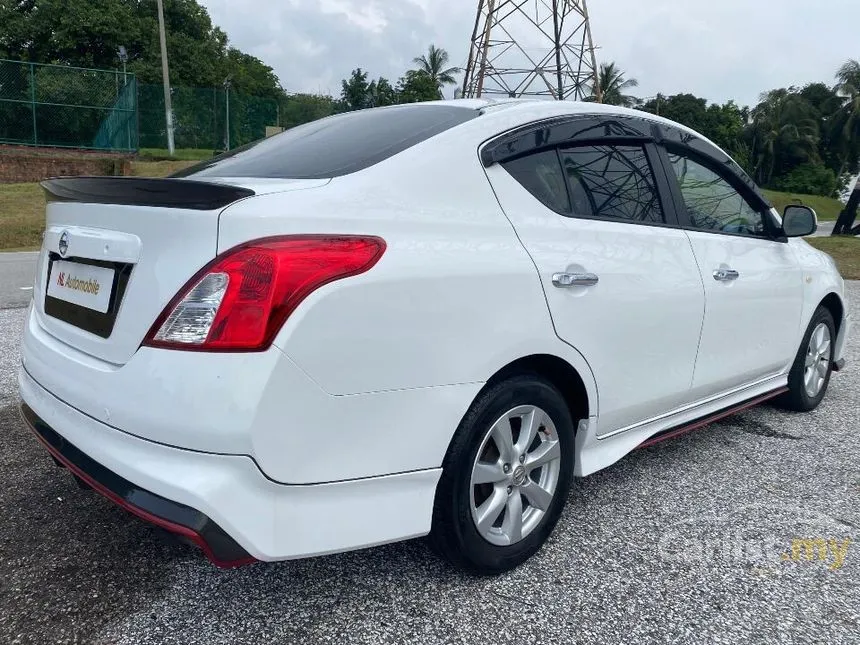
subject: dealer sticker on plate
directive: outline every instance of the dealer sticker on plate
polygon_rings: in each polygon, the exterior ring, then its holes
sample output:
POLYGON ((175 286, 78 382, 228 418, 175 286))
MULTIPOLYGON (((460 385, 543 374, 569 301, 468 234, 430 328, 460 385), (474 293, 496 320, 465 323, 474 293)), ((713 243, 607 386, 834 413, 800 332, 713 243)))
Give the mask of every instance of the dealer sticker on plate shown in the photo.
POLYGON ((107 268, 66 261, 56 261, 52 263, 48 282, 47 295, 58 299, 76 304, 105 314, 108 309, 115 270, 107 268))

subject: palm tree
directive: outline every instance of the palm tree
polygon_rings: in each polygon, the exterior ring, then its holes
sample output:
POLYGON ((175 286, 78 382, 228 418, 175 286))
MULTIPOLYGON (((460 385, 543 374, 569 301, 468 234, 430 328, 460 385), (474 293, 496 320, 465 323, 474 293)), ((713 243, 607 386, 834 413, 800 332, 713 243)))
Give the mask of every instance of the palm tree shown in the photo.
POLYGON ((444 49, 436 48, 434 44, 431 44, 426 55, 414 58, 413 62, 419 66, 417 71, 429 75, 439 90, 439 97, 442 98, 442 88, 446 85, 454 84, 457 82, 453 75, 463 71, 458 67, 451 67, 445 68, 449 61, 449 53, 444 49))
POLYGON ((817 123, 810 112, 810 106, 797 92, 794 88, 770 90, 761 95, 759 104, 752 112, 754 175, 759 184, 768 185, 772 182, 776 170, 806 162, 818 161, 818 144, 820 135, 817 123))
POLYGON ((860 62, 851 58, 839 68, 836 75, 837 83, 835 90, 843 100, 842 106, 834 115, 831 123, 833 140, 839 142, 839 156, 841 160, 840 176, 850 166, 855 167, 860 153, 860 62))
POLYGON ((840 95, 848 97, 854 97, 860 94, 860 61, 851 59, 841 66, 837 72, 836 77, 839 82, 836 89, 840 95))
MULTIPOLYGON (((640 103, 639 99, 631 95, 626 95, 622 91, 639 86, 636 78, 625 79, 623 71, 613 62, 601 63, 598 75, 598 86, 600 90, 600 96, 604 104, 632 107, 640 103)), ((596 100, 597 94, 592 86, 592 96, 596 100)))

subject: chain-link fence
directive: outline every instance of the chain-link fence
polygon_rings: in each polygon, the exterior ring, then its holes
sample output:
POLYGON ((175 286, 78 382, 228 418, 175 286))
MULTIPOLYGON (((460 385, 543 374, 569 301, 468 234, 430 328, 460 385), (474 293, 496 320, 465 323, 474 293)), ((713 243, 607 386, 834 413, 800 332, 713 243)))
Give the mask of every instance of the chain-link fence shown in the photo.
POLYGON ((27 145, 127 151, 137 149, 137 95, 134 75, 121 72, 0 60, 0 143, 27 145))
MULTIPOLYGON (((207 149, 215 151, 230 149, 264 137, 266 133, 266 127, 279 125, 279 108, 277 100, 246 96, 221 88, 207 88, 173 87, 171 93, 174 127, 175 148, 188 148, 207 149)), ((159 85, 148 85, 140 84, 138 97, 141 148, 167 148, 163 87, 159 85)))
MULTIPOLYGON (((131 151, 141 148, 167 148, 163 86, 138 84, 133 74, 114 70, 101 70, 0 60, 0 143, 102 150, 131 151)), ((222 88, 173 87, 171 92, 175 147, 205 149, 216 151, 230 149, 264 137, 268 126, 279 126, 279 106, 276 100, 247 96, 222 88)))

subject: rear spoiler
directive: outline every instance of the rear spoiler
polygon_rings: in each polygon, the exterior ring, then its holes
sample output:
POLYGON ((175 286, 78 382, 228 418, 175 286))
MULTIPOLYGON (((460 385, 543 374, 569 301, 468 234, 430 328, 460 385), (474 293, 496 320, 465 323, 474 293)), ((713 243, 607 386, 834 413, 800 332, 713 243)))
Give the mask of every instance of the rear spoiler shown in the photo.
POLYGON ((44 191, 48 202, 68 202, 131 205, 200 210, 213 210, 221 208, 241 199, 255 195, 254 191, 246 188, 221 184, 183 179, 123 177, 64 177, 45 180, 40 184, 44 191))

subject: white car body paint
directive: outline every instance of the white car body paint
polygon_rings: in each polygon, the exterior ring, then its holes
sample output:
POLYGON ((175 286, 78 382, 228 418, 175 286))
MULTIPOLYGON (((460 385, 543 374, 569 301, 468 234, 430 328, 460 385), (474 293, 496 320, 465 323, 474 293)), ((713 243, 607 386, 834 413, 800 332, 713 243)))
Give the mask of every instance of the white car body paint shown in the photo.
POLYGON ((691 393, 694 399, 709 397, 729 389, 739 382, 751 382, 786 371, 793 359, 805 326, 801 330, 802 288, 801 270, 789 244, 765 239, 710 234, 698 231, 688 231, 687 235, 698 260, 706 297, 707 306, 691 393), (741 278, 730 282, 718 282, 713 277, 713 273, 723 267, 730 267, 740 273, 741 278), (763 320, 775 323, 762 328, 763 320))
POLYGON ((563 217, 541 204, 497 163, 487 171, 501 204, 538 268, 558 336, 586 355, 599 389, 600 383, 613 383, 613 387, 600 389, 600 433, 605 433, 688 402, 704 310, 704 297, 695 259, 684 230, 563 217), (559 289, 552 284, 552 273, 568 271, 590 272, 600 276, 598 285, 559 289), (692 323, 665 328, 667 317, 692 323), (660 365, 660 378, 653 378, 655 365, 660 365))
MULTIPOLYGON (((819 303, 832 293, 843 300, 843 283, 830 259, 801 240, 778 243, 723 236, 717 241, 683 229, 564 218, 541 205, 497 163, 485 169, 478 158, 483 143, 527 122, 574 114, 632 114, 664 123, 657 117, 594 104, 461 101, 440 103, 485 109, 483 114, 356 173, 328 179, 289 180, 221 177, 210 181, 252 188, 257 194, 214 211, 52 202, 47 209, 47 230, 25 328, 19 384, 23 401, 70 443, 134 484, 205 513, 257 559, 276 560, 361 548, 428 533, 441 464, 456 427, 485 383, 504 367, 521 358, 544 354, 565 361, 581 377, 588 400, 589 416, 579 420, 575 472, 583 476, 612 464, 651 436, 782 387, 806 326, 819 303), (385 239, 387 250, 371 271, 317 288, 288 318, 269 349, 252 353, 205 353, 140 347, 150 326, 190 277, 220 253, 255 238, 308 233, 375 235, 385 239), (134 265, 111 336, 104 339, 46 314, 44 302, 49 256, 64 231, 70 238, 69 256, 134 265), (562 290, 552 286, 552 273, 572 269, 592 271, 601 277, 598 286, 562 290), (708 274, 722 263, 732 263, 752 284, 710 284, 708 274), (766 255, 754 246, 772 244, 766 255)), ((834 357, 840 359, 851 320, 842 320, 834 357)))

